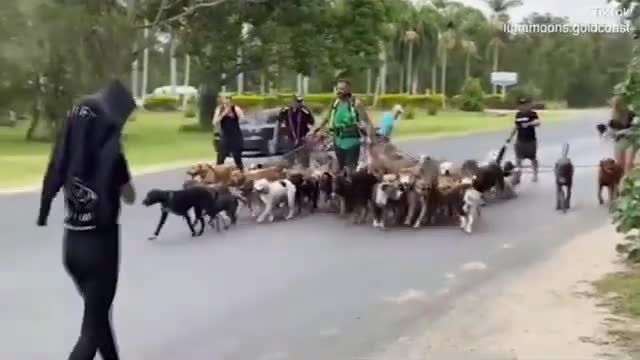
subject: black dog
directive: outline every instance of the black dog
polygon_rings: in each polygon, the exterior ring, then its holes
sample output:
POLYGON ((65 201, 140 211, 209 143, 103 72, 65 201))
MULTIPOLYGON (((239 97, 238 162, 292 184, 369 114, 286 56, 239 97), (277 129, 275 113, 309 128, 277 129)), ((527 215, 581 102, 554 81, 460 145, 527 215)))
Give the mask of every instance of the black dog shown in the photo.
POLYGON ((318 203, 320 192, 320 185, 318 180, 310 176, 306 176, 303 174, 293 174, 289 176, 289 180, 293 183, 296 188, 296 203, 299 210, 301 211, 305 200, 309 203, 311 213, 318 209, 318 203))
POLYGON ((200 236, 204 233, 205 223, 204 214, 210 215, 215 212, 215 206, 214 199, 210 192, 205 188, 196 186, 188 189, 171 191, 155 189, 150 190, 142 202, 144 206, 151 206, 157 204, 161 204, 161 217, 153 236, 148 239, 153 240, 157 238, 166 221, 168 214, 171 213, 183 217, 187 223, 191 232, 192 236, 200 236), (192 221, 188 213, 192 208, 196 218, 192 221), (194 226, 197 222, 201 224, 200 230, 196 233, 194 226))
POLYGON ((568 156, 569 148, 569 144, 565 143, 563 146, 562 154, 555 164, 554 171, 556 186, 556 210, 561 210, 565 212, 570 208, 570 204, 572 191, 572 184, 574 172, 574 167, 568 156))
MULTIPOLYGON (((213 192, 213 205, 211 209, 206 212, 211 217, 211 221, 217 220, 220 214, 224 213, 230 220, 230 225, 235 225, 237 221, 238 208, 240 203, 247 205, 247 201, 241 196, 233 194, 232 192, 225 188, 226 189, 220 189, 213 192)), ((224 228, 228 230, 229 226, 225 224, 224 228)), ((215 227, 219 230, 219 227, 215 227)))

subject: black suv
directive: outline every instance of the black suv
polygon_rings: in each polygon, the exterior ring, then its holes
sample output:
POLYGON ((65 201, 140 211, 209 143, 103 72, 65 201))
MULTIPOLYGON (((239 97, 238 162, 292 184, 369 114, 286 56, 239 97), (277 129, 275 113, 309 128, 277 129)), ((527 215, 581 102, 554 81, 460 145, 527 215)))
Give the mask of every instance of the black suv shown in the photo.
POLYGON ((247 115, 240 125, 244 139, 243 154, 244 157, 265 157, 285 154, 293 149, 294 145, 285 137, 281 136, 278 142, 278 146, 275 153, 271 153, 269 147, 269 143, 274 137, 274 132, 281 109, 281 108, 260 111, 247 115))

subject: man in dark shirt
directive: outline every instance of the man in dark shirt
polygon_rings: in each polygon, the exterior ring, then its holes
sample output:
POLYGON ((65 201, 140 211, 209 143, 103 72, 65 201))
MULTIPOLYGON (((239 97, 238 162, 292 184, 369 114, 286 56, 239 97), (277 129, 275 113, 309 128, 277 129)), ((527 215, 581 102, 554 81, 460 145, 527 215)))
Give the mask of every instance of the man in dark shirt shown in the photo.
POLYGON ((310 151, 305 140, 308 133, 315 122, 314 118, 310 110, 304 104, 304 100, 302 96, 294 96, 291 106, 282 108, 278 118, 278 122, 274 132, 274 138, 270 145, 272 154, 276 152, 279 139, 281 135, 288 138, 289 142, 293 144, 295 150, 287 160, 293 163, 298 163, 307 169, 310 165, 310 151))
POLYGON ((514 149, 516 157, 516 166, 521 168, 523 159, 530 160, 533 168, 533 181, 538 182, 537 138, 536 127, 540 126, 541 122, 537 113, 532 110, 532 101, 528 98, 521 98, 518 102, 519 106, 518 111, 515 116, 515 126, 511 136, 517 135, 514 149))

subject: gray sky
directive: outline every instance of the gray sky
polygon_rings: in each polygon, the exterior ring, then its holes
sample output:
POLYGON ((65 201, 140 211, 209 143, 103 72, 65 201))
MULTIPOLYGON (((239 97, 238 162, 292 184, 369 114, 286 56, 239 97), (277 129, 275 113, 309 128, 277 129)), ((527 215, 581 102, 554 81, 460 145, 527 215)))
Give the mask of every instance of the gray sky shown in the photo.
MULTIPOLYGON (((601 24, 616 23, 620 20, 613 12, 606 15, 602 15, 602 10, 595 11, 595 9, 615 8, 615 5, 608 4, 606 0, 523 0, 524 5, 511 11, 510 14, 515 21, 519 21, 523 17, 533 12, 543 13, 548 12, 554 15, 568 17, 572 23, 596 23, 601 24)), ((484 0, 456 0, 468 5, 487 10, 484 0)))

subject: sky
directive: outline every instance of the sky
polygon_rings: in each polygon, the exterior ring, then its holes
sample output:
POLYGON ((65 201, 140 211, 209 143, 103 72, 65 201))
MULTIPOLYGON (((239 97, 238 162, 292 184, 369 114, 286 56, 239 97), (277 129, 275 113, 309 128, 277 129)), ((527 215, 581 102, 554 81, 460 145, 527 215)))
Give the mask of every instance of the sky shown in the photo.
MULTIPOLYGON (((543 13, 548 12, 554 15, 568 17, 572 23, 589 23, 606 24, 617 23, 620 19, 613 13, 609 13, 603 14, 606 9, 615 9, 615 4, 608 4, 606 0, 523 0, 524 5, 511 11, 510 14, 513 20, 518 21, 528 14, 535 12, 543 13)), ((465 4, 479 8, 484 10, 488 10, 488 8, 483 0, 456 0, 465 4)))

